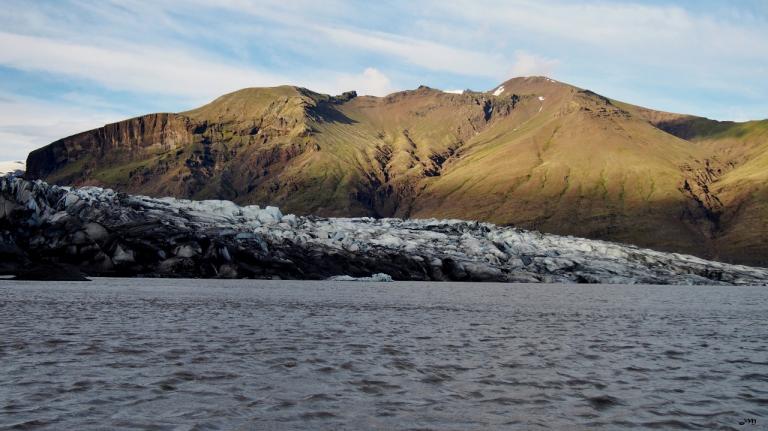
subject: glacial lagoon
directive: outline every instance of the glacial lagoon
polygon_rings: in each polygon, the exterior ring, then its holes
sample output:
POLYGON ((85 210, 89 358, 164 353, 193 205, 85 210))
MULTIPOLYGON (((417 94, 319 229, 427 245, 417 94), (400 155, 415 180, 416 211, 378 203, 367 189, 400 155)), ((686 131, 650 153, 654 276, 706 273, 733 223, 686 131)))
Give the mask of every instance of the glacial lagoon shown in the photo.
POLYGON ((396 282, 382 283, 238 280, 96 279, 91 282, 52 283, 0 281, 0 429, 120 429, 145 430, 316 429, 429 429, 440 430, 505 429, 762 429, 768 422, 768 289, 749 287, 497 284, 396 282))

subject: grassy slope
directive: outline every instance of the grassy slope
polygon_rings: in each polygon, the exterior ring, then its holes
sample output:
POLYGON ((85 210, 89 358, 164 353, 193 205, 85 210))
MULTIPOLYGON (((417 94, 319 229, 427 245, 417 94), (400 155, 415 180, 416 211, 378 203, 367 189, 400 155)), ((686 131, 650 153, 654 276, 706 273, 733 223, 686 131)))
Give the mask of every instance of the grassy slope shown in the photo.
POLYGON ((768 245, 763 239, 768 237, 768 120, 742 123, 727 123, 708 128, 706 133, 702 133, 691 140, 711 156, 726 164, 729 168, 710 185, 710 189, 719 197, 724 207, 722 218, 723 231, 719 233, 717 240, 720 255, 739 261, 748 261, 768 267, 768 245))
POLYGON ((666 131, 687 140, 696 148, 700 162, 713 165, 711 182, 707 185, 712 194, 723 204, 720 213, 720 229, 712 236, 716 251, 713 257, 725 260, 768 266, 768 245, 762 239, 768 235, 768 120, 742 122, 718 121, 700 117, 659 112, 627 104, 622 105, 638 116, 666 131))
POLYGON ((432 182, 420 199, 415 216, 444 216, 481 219, 503 224, 513 224, 544 231, 617 240, 668 249, 694 251, 702 249, 701 238, 696 229, 680 220, 679 214, 688 202, 678 189, 682 179, 678 164, 695 156, 686 143, 635 119, 598 97, 558 83, 540 80, 532 82, 506 82, 505 91, 520 93, 531 92, 536 96, 525 101, 518 117, 513 116, 496 124, 476 137, 466 152, 438 179, 432 182))

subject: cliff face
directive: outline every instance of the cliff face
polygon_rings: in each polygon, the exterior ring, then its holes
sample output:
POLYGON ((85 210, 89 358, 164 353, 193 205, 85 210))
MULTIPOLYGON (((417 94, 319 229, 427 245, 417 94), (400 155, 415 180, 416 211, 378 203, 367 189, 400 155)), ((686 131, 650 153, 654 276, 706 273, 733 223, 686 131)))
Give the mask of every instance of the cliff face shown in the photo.
POLYGON ((76 182, 81 181, 93 173, 93 169, 85 170, 73 169, 78 163, 84 165, 86 160, 100 161, 107 164, 129 163, 137 159, 145 158, 154 153, 166 152, 190 145, 193 141, 193 132, 190 121, 185 117, 175 114, 166 114, 162 113, 143 116, 107 125, 102 128, 65 138, 32 152, 28 159, 27 172, 30 177, 37 178, 51 177, 60 182, 76 182))
POLYGON ((768 141, 762 123, 724 123, 628 105, 542 76, 509 80, 488 92, 446 93, 426 87, 382 97, 328 96, 297 87, 251 88, 225 95, 200 108, 177 114, 155 114, 128 120, 57 141, 30 154, 27 177, 43 179, 57 184, 106 186, 130 193, 200 199, 221 198, 244 204, 277 205, 293 213, 325 216, 444 217, 479 220, 561 234, 612 240, 734 262, 768 265, 768 245, 752 232, 764 232, 768 223, 768 209, 764 203, 768 141))

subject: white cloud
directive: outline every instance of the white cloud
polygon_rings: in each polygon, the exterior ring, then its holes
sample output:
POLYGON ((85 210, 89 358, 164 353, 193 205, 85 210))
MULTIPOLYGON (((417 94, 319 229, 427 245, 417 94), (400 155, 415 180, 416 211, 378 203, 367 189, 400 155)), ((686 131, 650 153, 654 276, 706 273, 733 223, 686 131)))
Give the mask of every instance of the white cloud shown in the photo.
POLYGON ((490 77, 496 79, 503 78, 505 70, 507 65, 502 55, 462 49, 424 39, 419 39, 379 32, 367 32, 369 31, 326 27, 316 27, 317 30, 323 33, 334 42, 367 51, 397 57, 412 64, 432 70, 449 72, 459 74, 490 77))
POLYGON ((520 51, 517 51, 515 57, 515 61, 511 69, 511 76, 533 76, 537 75, 548 76, 552 76, 555 68, 559 65, 559 60, 550 59, 520 51))
POLYGON ((33 100, 15 100, 3 97, 0 101, 0 154, 0 160, 25 160, 28 153, 34 149, 70 135, 102 126, 109 123, 121 120, 127 117, 125 113, 106 111, 102 109, 93 111, 69 106, 54 104, 33 100))
MULTIPOLYGON (((336 94, 353 88, 362 94, 383 95, 396 90, 389 78, 376 68, 367 68, 360 75, 331 71, 325 72, 319 77, 304 77, 300 79, 276 73, 266 73, 251 67, 220 64, 220 60, 202 55, 193 56, 182 51, 139 45, 114 45, 108 48, 60 41, 47 38, 0 32, 0 64, 22 70, 42 71, 95 82, 105 87, 117 90, 154 94, 176 95, 188 98, 191 103, 203 103, 222 94, 242 88, 258 86, 296 85, 336 94)), ((100 100, 79 94, 69 94, 64 97, 81 105, 96 105, 100 100)))
POLYGON ((18 171, 23 171, 26 169, 25 165, 25 161, 0 161, 0 176, 8 173, 12 173, 18 171))
POLYGON ((395 89, 387 76, 376 68, 368 67, 361 74, 357 75, 342 76, 338 79, 337 88, 346 88, 357 91, 358 95, 364 95, 383 96, 392 93, 395 89))
POLYGON ((108 48, 67 42, 46 38, 0 32, 0 64, 22 70, 43 71, 93 81, 109 88, 159 94, 185 95, 202 100, 241 88, 257 85, 268 86, 284 84, 281 77, 246 67, 229 66, 217 60, 152 46, 123 44, 116 44, 108 48))
POLYGON ((456 0, 449 2, 433 1, 434 14, 449 16, 467 23, 487 23, 491 28, 489 34, 511 39, 523 38, 527 44, 546 46, 566 52, 572 47, 580 51, 589 51, 591 60, 601 60, 609 53, 622 53, 621 61, 649 61, 663 64, 672 59, 678 64, 694 58, 698 61, 729 58, 764 60, 768 52, 768 27, 765 20, 746 19, 743 15, 737 19, 727 14, 718 14, 718 9, 710 8, 711 14, 696 13, 678 6, 644 4, 628 2, 585 1, 581 2, 526 0, 483 1, 483 8, 474 0, 456 0))
MULTIPOLYGON (((92 81, 112 89, 158 94, 184 95, 198 102, 244 87, 290 84, 305 86, 314 81, 315 89, 332 88, 350 76, 346 71, 325 71, 325 79, 314 79, 287 73, 272 69, 268 71, 246 64, 229 62, 207 49, 176 45, 141 37, 130 38, 115 36, 85 39, 79 29, 66 26, 47 15, 31 14, 31 26, 38 29, 51 28, 55 36, 43 37, 0 31, 0 64, 22 70, 47 72, 92 81)), ((509 71, 516 67, 503 52, 483 49, 482 44, 475 50, 432 41, 427 37, 415 37, 345 26, 332 25, 315 16, 295 15, 305 13, 293 7, 266 7, 249 1, 231 0, 213 5, 199 4, 201 11, 222 7, 274 21, 293 30, 300 39, 318 41, 325 45, 384 55, 428 70, 489 78, 499 81, 509 78, 509 71)), ((175 7, 173 1, 156 7, 146 2, 138 1, 117 6, 110 4, 85 4, 84 8, 109 24, 107 32, 124 27, 136 30, 132 20, 138 14, 147 15, 156 25, 176 31, 186 28, 167 12, 175 7)), ((367 76, 366 81, 377 86, 362 90, 375 92, 390 91, 394 85, 385 83, 380 77, 367 76)), ((239 26, 229 26, 225 32, 229 39, 238 40, 250 36, 239 26)), ((207 29, 200 34, 211 34, 207 29)))
MULTIPOLYGON (((506 79, 510 64, 502 53, 480 48, 466 49, 451 43, 443 43, 432 40, 428 37, 412 37, 401 34, 370 30, 362 27, 341 26, 336 23, 338 16, 343 16, 353 22, 363 21, 364 17, 355 17, 354 12, 364 12, 367 7, 359 8, 353 3, 339 2, 330 8, 326 3, 269 1, 268 7, 263 1, 256 2, 248 0, 223 0, 216 3, 216 7, 220 7, 270 20, 292 28, 302 39, 316 40, 320 39, 328 47, 328 42, 347 49, 352 48, 365 52, 387 55, 430 70, 448 72, 463 75, 487 77, 499 80, 506 79), (346 10, 353 13, 345 14, 346 10)), ((385 8, 390 13, 395 13, 395 8, 385 8)), ((404 14, 393 18, 408 19, 404 14)))

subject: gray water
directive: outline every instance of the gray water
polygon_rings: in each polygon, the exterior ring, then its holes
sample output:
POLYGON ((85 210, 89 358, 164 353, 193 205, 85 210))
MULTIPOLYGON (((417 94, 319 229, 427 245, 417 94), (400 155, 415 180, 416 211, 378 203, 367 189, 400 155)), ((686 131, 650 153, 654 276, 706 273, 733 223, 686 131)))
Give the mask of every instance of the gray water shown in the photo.
POLYGON ((99 279, 89 283, 47 283, 0 281, 0 429, 86 430, 91 429, 171 430, 262 429, 477 429, 768 429, 768 292, 766 288, 524 285, 441 283, 394 283, 99 279))

